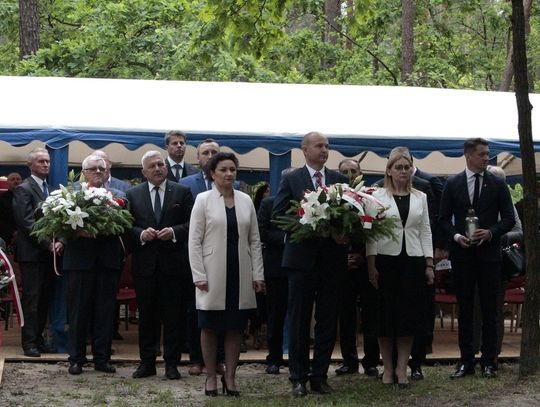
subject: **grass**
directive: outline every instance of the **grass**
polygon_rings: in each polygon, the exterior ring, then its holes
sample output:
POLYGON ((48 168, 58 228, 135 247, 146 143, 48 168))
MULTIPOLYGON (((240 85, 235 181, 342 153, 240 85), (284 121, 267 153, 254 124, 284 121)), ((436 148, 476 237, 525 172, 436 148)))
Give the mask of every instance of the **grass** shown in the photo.
POLYGON ((512 405, 516 406, 527 405, 540 405, 540 375, 524 380, 517 380, 518 365, 501 365, 498 378, 492 379, 484 379, 479 374, 453 381, 448 378, 453 369, 448 366, 428 367, 424 369, 426 380, 413 383, 409 389, 405 390, 383 387, 380 381, 361 375, 356 375, 338 378, 331 375, 329 382, 335 391, 332 395, 323 396, 309 395, 300 399, 294 399, 289 395, 290 386, 283 380, 272 380, 272 378, 245 383, 239 381, 238 385, 242 392, 242 397, 235 399, 224 398, 208 399, 207 405, 211 407, 226 406, 244 406, 257 407, 261 406, 283 407, 293 405, 302 407, 321 406, 427 406, 453 406, 512 405))

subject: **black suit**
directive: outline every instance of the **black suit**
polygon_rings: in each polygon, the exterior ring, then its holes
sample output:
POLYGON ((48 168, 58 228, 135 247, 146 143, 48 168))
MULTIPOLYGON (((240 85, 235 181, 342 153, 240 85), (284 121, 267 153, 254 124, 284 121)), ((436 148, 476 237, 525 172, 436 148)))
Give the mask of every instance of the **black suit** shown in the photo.
MULTIPOLYGON (((184 165, 181 176, 180 178, 184 178, 190 175, 196 174, 196 173, 200 172, 200 169, 190 164, 188 164, 184 159, 184 165)), ((168 159, 165 160, 165 161, 167 168, 168 173, 167 174, 167 179, 174 182, 178 182, 175 176, 175 171, 171 167, 168 159)))
POLYGON ((465 171, 449 178, 443 190, 439 215, 440 227, 445 236, 451 241, 449 257, 452 263, 459 308, 458 324, 459 328, 459 344, 462 363, 472 367, 474 363, 473 332, 473 310, 475 287, 478 286, 482 316, 482 350, 481 363, 483 367, 495 365, 497 352, 497 333, 496 322, 497 294, 501 280, 501 256, 500 237, 513 227, 515 221, 510 194, 504 180, 485 170, 480 196, 476 204, 472 206, 465 171), (465 218, 470 207, 474 207, 480 228, 491 230, 492 239, 480 245, 464 249, 453 239, 457 232, 465 237, 465 218))
MULTIPOLYGON (((288 269, 289 287, 288 313, 290 325, 289 350, 289 363, 290 379, 293 383, 306 382, 309 377, 312 383, 326 379, 328 368, 336 337, 339 288, 347 266, 347 246, 338 244, 332 239, 311 239, 294 245, 288 237, 284 249, 282 266, 288 269), (315 339, 313 360, 310 373, 309 356, 309 332, 313 305, 314 301, 316 305, 315 312, 315 339)), ((274 204, 273 216, 283 215, 290 206, 290 200, 302 200, 305 189, 314 190, 314 185, 308 170, 305 166, 283 176, 274 204)), ((348 183, 348 178, 338 172, 325 169, 325 183, 329 185, 339 182, 348 183)))
POLYGON ((46 324, 49 305, 53 297, 55 276, 53 270, 53 255, 48 249, 50 241, 40 242, 30 235, 35 222, 35 211, 46 197, 38 184, 33 178, 29 177, 13 191, 13 216, 17 227, 16 250, 15 259, 20 265, 22 273, 22 283, 24 288, 22 296, 22 306, 25 318, 25 324, 21 331, 22 347, 26 350, 44 345, 44 340, 42 334, 46 324))
POLYGON ((127 191, 127 196, 130 203, 130 210, 135 219, 131 235, 133 254, 133 271, 139 311, 139 346, 141 362, 148 364, 155 364, 159 325, 163 323, 163 335, 164 357, 167 365, 176 366, 180 359, 181 353, 180 343, 182 338, 181 316, 183 303, 181 297, 183 278, 189 271, 185 246, 188 234, 189 220, 193 204, 193 199, 189 188, 182 186, 175 182, 167 181, 162 206, 160 222, 156 222, 147 181, 127 191), (140 239, 142 232, 149 227, 159 230, 170 226, 174 231, 175 239, 166 241, 155 240, 142 243, 140 239))
POLYGON ((6 245, 10 245, 12 240, 13 235, 16 229, 12 208, 13 195, 13 191, 9 190, 0 194, 0 237, 5 241, 6 245))
POLYGON ((116 308, 116 298, 121 270, 125 255, 120 236, 109 236, 99 235, 94 238, 79 237, 66 240, 63 258, 63 267, 67 280, 67 300, 69 331, 68 350, 70 363, 86 364, 86 342, 89 325, 92 338, 92 346, 93 360, 95 364, 104 364, 110 360, 116 308))
POLYGON ((266 358, 268 365, 283 365, 283 331, 285 319, 287 311, 288 283, 287 273, 282 266, 285 233, 272 223, 272 210, 275 198, 269 197, 261 201, 260 207, 258 213, 258 222, 261 239, 263 246, 263 251, 264 273, 266 285, 266 301, 268 318, 267 327, 267 332, 268 354, 266 358))

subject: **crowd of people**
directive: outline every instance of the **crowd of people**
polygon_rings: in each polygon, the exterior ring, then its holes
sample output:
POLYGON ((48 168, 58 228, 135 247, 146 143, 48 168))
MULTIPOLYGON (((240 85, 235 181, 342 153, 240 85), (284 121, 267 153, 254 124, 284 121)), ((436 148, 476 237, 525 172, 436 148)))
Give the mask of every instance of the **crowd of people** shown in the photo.
POLYGON ((116 370, 111 361, 111 347, 117 315, 116 294, 127 253, 131 254, 139 322, 138 337, 140 364, 133 373, 134 379, 156 375, 156 360, 162 342, 166 378, 173 380, 181 377, 178 367, 184 343, 189 344, 190 374, 199 375, 206 369, 205 395, 217 396, 220 376, 224 395, 239 396, 235 375, 244 331, 258 304, 265 301, 268 351, 266 373, 278 375, 284 364, 284 333, 288 331, 288 369, 294 397, 302 397, 309 391, 323 395, 334 392, 326 380, 338 330, 343 363, 336 371, 337 376, 358 373, 360 363, 366 375, 380 377, 385 386, 409 387, 409 379, 422 380, 426 351, 432 347, 434 325, 434 267, 439 260, 451 259, 459 310, 459 347, 461 356, 452 379, 475 373, 473 322, 475 295, 481 310, 481 376, 489 378, 497 375, 497 357, 503 337, 496 318, 502 309, 501 240, 508 232, 521 233, 506 183, 495 168, 488 172, 489 144, 481 138, 464 141, 465 170, 444 182, 417 168, 407 147, 395 147, 389 154, 383 179, 376 183, 375 197, 388 208, 388 216, 395 217, 394 238, 382 238, 364 245, 352 244, 344 234, 295 242, 271 221, 286 214, 293 200, 301 201, 305 192, 336 183, 349 183, 362 173, 359 162, 345 158, 334 171, 326 167, 330 146, 327 136, 314 131, 305 135, 301 144, 306 165, 282 172, 281 183, 272 197, 267 184, 252 197, 239 190, 237 156, 222 151, 214 139, 203 140, 197 147, 198 168, 184 161, 187 138, 180 130, 165 134, 166 158, 159 151, 146 151, 140 161, 145 181, 133 187, 111 175, 111 159, 98 149, 81 162, 84 179, 90 187, 106 188, 115 196, 125 198, 135 223, 123 236, 96 236, 83 232, 68 240, 37 241, 31 234, 37 209, 50 193, 47 181, 50 165, 48 150, 36 147, 27 157, 31 176, 23 181, 12 173, 8 178, 10 187, 0 200, 7 221, 2 221, 2 238, 9 243, 14 235, 15 259, 21 267, 23 290, 22 305, 26 322, 21 332, 24 355, 34 357, 56 350, 43 337, 54 286, 53 258, 61 259, 62 272, 66 280, 69 374, 80 375, 87 361, 86 346, 90 337, 95 370, 112 373, 116 370), (361 309, 364 358, 359 360, 356 340, 358 303, 361 309), (478 229, 469 235, 464 220, 472 208, 478 220, 478 229), (378 371, 380 354, 384 371, 378 371))

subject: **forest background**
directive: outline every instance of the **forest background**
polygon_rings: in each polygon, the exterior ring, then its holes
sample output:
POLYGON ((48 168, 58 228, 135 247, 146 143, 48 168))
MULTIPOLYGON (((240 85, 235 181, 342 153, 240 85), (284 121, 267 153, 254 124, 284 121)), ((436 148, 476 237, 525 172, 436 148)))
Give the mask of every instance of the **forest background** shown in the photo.
MULTIPOLYGON (((186 80, 381 85, 397 85, 507 91, 512 89, 512 66, 511 1, 504 0, 175 0, 0 0, 0 75, 15 75, 186 80)), ((532 91, 540 85, 540 11, 531 0, 524 0, 528 49, 529 85, 532 91)))

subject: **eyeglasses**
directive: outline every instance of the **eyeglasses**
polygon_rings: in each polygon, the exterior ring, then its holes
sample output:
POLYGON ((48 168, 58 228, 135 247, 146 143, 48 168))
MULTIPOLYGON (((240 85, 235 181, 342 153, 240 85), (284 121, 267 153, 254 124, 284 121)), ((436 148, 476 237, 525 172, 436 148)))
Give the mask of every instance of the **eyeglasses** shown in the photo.
POLYGON ((95 172, 99 171, 101 172, 105 172, 106 170, 106 168, 102 167, 91 167, 84 169, 84 171, 95 172))
POLYGON ((400 172, 403 171, 409 171, 412 167, 409 165, 397 165, 393 167, 395 170, 400 172))

